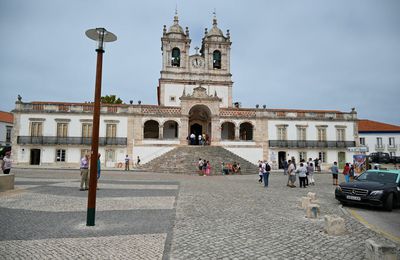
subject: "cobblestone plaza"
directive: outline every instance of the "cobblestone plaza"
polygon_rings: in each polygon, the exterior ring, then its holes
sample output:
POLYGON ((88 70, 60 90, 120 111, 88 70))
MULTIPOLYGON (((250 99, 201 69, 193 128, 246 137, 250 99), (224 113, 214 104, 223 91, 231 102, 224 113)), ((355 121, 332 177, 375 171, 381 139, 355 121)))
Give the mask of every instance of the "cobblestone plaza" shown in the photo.
POLYGON ((86 227, 87 192, 79 190, 79 170, 24 170, 13 169, 16 176, 16 190, 0 193, 0 259, 7 259, 364 259, 366 239, 386 240, 358 222, 343 210, 334 197, 330 174, 316 174, 316 185, 305 189, 286 187, 286 176, 277 172, 272 173, 268 190, 259 184, 257 175, 233 176, 215 176, 207 177, 184 175, 131 172, 127 173, 106 171, 102 175, 97 193, 96 216, 96 226, 86 227), (299 207, 300 198, 311 191, 316 192, 321 208, 321 217, 317 219, 306 219, 304 210, 299 207), (345 219, 347 232, 344 236, 330 236, 325 233, 323 216, 327 214, 340 216, 345 219))

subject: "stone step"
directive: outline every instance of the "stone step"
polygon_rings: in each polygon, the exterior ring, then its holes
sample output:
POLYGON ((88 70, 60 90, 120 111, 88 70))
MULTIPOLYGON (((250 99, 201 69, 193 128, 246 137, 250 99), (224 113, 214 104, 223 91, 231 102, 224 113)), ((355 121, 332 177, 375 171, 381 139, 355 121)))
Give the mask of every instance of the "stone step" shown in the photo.
POLYGON ((211 174, 221 174, 221 162, 230 163, 236 162, 241 164, 241 174, 256 174, 258 170, 257 166, 237 155, 219 146, 180 146, 156 158, 141 166, 141 170, 145 171, 177 173, 184 174, 198 174, 197 164, 200 158, 210 161, 211 167, 211 174))

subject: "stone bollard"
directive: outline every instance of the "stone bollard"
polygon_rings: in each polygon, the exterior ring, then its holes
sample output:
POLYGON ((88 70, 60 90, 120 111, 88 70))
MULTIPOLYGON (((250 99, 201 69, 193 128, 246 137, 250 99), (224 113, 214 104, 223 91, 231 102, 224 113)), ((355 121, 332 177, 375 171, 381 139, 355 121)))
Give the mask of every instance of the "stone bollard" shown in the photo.
POLYGON ((315 201, 316 199, 316 193, 310 192, 308 192, 307 196, 312 200, 310 201, 315 201))
POLYGON ((307 197, 302 197, 301 200, 301 208, 306 209, 309 204, 310 204, 311 200, 311 198, 307 197))
POLYGON ((12 173, 8 174, 0 174, 0 191, 14 190, 15 175, 12 173))
POLYGON ((332 215, 334 216, 329 215, 325 215, 324 219, 325 221, 325 230, 328 235, 341 235, 346 233, 345 224, 345 223, 344 219, 338 216, 332 215))
POLYGON ((316 204, 310 204, 307 206, 306 215, 307 213, 307 218, 314 218, 314 219, 319 217, 320 215, 320 206, 316 204))
POLYGON ((366 248, 365 256, 367 260, 396 260, 397 258, 397 250, 395 246, 393 245, 386 244, 377 242, 371 239, 367 239, 365 244, 366 248))

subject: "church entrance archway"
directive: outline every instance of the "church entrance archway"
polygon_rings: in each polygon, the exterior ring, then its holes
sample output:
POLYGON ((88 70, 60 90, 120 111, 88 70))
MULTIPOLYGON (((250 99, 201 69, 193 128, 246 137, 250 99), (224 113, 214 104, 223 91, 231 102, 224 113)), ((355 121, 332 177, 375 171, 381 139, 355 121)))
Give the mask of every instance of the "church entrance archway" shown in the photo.
POLYGON ((199 136, 205 136, 205 142, 209 144, 209 143, 211 139, 211 112, 209 108, 207 106, 203 105, 195 105, 190 109, 189 114, 189 135, 194 134, 195 136, 195 144, 199 144, 199 136))

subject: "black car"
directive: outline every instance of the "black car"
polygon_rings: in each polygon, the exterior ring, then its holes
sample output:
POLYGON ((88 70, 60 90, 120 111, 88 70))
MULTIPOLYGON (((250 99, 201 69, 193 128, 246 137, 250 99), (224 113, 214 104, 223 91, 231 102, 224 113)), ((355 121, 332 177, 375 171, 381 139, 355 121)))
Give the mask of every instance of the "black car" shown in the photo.
POLYGON ((377 152, 373 153, 372 153, 368 156, 370 160, 370 162, 377 163, 391 163, 392 161, 392 159, 389 153, 377 152))
POLYGON ((335 198, 340 201, 343 205, 348 204, 359 204, 384 207, 386 210, 390 211, 395 207, 400 206, 400 170, 369 170, 357 177, 353 182, 346 183, 342 183, 335 189, 335 198))

